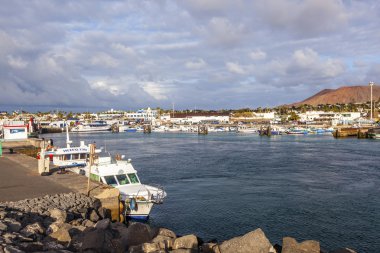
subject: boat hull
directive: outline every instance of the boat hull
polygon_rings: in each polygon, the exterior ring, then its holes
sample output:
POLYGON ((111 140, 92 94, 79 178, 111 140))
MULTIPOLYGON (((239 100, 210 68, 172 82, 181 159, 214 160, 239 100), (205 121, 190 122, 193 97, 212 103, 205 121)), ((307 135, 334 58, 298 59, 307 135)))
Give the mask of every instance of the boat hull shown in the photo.
POLYGON ((368 137, 372 139, 380 139, 380 134, 368 134, 368 137))
POLYGON ((130 207, 130 205, 128 201, 124 204, 126 204, 125 216, 127 219, 140 220, 147 220, 149 219, 149 215, 154 204, 153 202, 145 201, 137 201, 136 203, 136 207, 133 211, 130 207))

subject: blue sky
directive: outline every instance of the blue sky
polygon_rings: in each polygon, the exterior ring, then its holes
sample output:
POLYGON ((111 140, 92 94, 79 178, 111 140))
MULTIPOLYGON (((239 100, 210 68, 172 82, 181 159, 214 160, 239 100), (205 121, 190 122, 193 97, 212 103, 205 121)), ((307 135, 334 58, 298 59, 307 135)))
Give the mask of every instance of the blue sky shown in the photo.
POLYGON ((376 1, 304 0, 229 1, 225 0, 139 1, 57 1, 16 1, 3 3, 0 14, 0 109, 7 108, 41 109, 74 108, 86 110, 105 108, 134 109, 148 106, 170 108, 174 102, 176 108, 197 108, 210 109, 275 106, 302 100, 325 88, 335 88, 347 85, 367 85, 369 81, 380 82, 380 3, 376 1))

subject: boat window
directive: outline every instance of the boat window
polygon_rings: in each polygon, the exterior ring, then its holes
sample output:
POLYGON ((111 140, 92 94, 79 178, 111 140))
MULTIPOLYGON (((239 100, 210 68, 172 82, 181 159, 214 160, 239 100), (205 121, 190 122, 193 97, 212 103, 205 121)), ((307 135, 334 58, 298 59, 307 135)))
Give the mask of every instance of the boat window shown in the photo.
POLYGON ((114 176, 104 176, 104 178, 106 182, 107 185, 116 186, 118 185, 116 180, 114 176))
POLYGON ((86 159, 86 155, 87 154, 83 153, 81 155, 80 153, 80 158, 78 159, 86 159))
POLYGON ((71 156, 72 155, 69 154, 65 155, 64 160, 71 160, 71 156))
POLYGON ((74 160, 79 159, 79 154, 72 154, 72 159, 74 160))
POLYGON ((130 184, 129 183, 127 176, 124 174, 119 174, 121 175, 116 175, 116 177, 120 185, 130 184))
POLYGON ((129 174, 128 175, 128 176, 132 184, 140 183, 139 182, 139 181, 136 174, 135 173, 131 173, 129 174))

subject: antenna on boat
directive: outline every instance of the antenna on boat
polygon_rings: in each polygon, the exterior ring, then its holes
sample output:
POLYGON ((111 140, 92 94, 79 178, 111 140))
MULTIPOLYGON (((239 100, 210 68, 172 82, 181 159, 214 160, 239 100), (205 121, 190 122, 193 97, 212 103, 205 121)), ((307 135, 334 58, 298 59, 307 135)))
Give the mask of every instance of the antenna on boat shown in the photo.
POLYGON ((66 121, 65 120, 66 128, 66 142, 67 148, 70 148, 70 143, 71 145, 72 141, 70 141, 69 136, 68 126, 68 122, 66 121))

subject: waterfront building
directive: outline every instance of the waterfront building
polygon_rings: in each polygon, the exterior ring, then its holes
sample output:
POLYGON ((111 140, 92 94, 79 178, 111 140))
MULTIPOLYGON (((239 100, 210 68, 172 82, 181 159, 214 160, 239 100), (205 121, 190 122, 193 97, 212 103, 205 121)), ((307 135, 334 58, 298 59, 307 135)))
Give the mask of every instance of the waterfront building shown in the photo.
POLYGON ((8 121, 3 123, 3 132, 4 140, 23 140, 28 138, 28 136, 27 125, 23 122, 25 121, 8 121))
POLYGON ((176 124, 197 124, 202 123, 207 124, 205 123, 213 124, 211 123, 220 124, 228 124, 230 121, 230 114, 228 113, 206 112, 189 112, 187 113, 171 113, 165 114, 160 117, 161 121, 164 121, 176 124))
POLYGON ((276 112, 253 112, 243 116, 239 116, 235 115, 231 121, 238 122, 243 122, 241 123, 248 122, 252 122, 264 124, 274 123, 278 123, 281 122, 281 118, 279 116, 276 112))
POLYGON ((117 110, 111 109, 109 110, 104 112, 100 112, 97 116, 97 119, 102 120, 109 120, 118 119, 122 118, 125 114, 126 112, 121 110, 117 110))
POLYGON ((304 113, 297 113, 300 118, 299 122, 308 123, 325 124, 336 125, 341 124, 345 125, 348 124, 352 124, 358 119, 362 116, 360 112, 338 112, 340 113, 334 112, 312 111, 308 111, 304 113))
POLYGON ((156 110, 152 110, 152 109, 148 107, 147 109, 141 109, 135 112, 127 113, 125 114, 126 118, 131 119, 129 120, 139 121, 150 122, 154 121, 157 117, 158 115, 158 111, 156 110))

